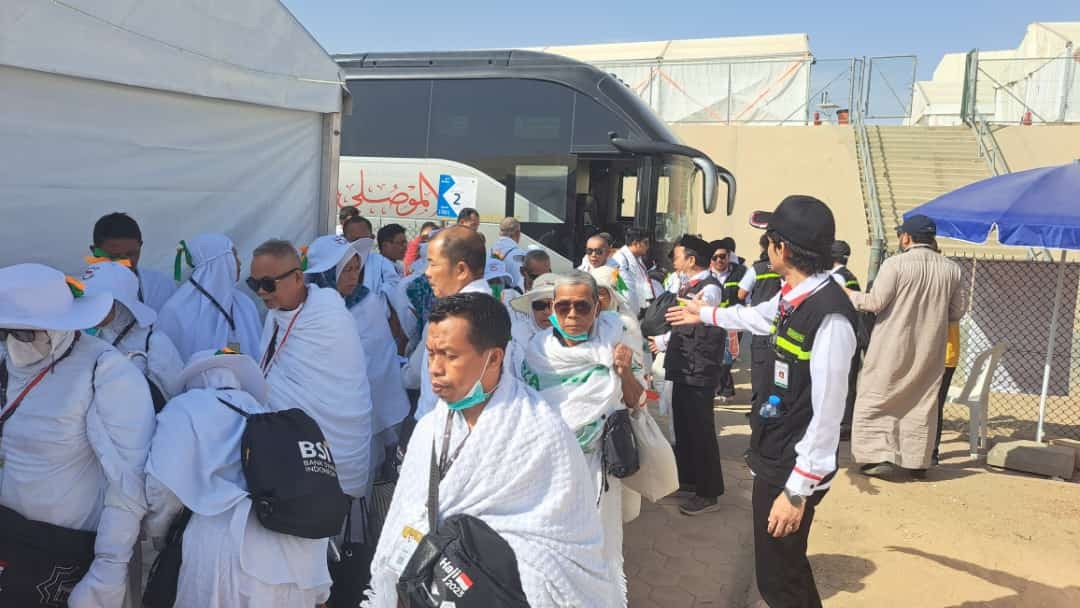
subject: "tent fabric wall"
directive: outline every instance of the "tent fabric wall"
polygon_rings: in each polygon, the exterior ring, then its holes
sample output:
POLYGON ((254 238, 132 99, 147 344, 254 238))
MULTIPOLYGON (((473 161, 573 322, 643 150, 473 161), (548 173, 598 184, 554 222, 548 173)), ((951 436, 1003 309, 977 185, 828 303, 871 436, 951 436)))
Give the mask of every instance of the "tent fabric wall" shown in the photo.
POLYGON ((49 264, 72 274, 81 270, 95 219, 108 211, 128 211, 141 223, 145 244, 141 266, 170 272, 177 241, 205 231, 223 232, 233 239, 246 265, 253 247, 266 238, 279 237, 305 244, 316 235, 322 148, 322 118, 321 114, 209 99, 0 66, 0 158, 0 266, 32 261, 49 264))
POLYGON ((278 0, 2 0, 0 10, 0 65, 29 69, 115 83, 277 107, 327 113, 340 112, 343 80, 336 64, 278 0))

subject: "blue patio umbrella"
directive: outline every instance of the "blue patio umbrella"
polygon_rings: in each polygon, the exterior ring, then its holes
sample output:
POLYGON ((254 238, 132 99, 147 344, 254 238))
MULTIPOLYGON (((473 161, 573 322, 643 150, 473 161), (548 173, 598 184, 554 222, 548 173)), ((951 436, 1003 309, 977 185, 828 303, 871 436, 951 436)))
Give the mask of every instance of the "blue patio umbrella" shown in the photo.
POLYGON ((997 229, 999 242, 1008 245, 1061 249, 1054 303, 1040 401, 1037 441, 1042 441, 1050 374, 1062 303, 1066 249, 1080 250, 1080 160, 1069 164, 1001 175, 969 185, 941 196, 904 214, 905 219, 916 214, 926 215, 936 221, 938 235, 976 243, 984 243, 993 229, 997 229))

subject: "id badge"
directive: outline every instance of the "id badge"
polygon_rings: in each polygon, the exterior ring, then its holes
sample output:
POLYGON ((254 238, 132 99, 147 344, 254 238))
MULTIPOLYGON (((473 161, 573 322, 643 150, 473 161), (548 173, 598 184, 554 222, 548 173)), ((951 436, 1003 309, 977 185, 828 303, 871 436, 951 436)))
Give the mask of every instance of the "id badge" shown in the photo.
POLYGON ((786 362, 781 360, 777 360, 774 365, 774 385, 779 388, 786 389, 789 387, 789 364, 786 362))
POLYGON ((396 544, 394 551, 389 559, 389 567, 400 576, 404 571, 420 542, 426 534, 427 525, 425 517, 403 527, 400 533, 401 537, 396 544))

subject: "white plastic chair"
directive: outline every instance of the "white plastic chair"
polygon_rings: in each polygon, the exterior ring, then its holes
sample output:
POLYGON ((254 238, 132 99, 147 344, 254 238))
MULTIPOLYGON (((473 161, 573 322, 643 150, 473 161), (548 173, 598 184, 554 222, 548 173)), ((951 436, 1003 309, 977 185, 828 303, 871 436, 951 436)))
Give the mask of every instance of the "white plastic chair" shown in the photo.
POLYGON ((995 372, 1008 345, 1004 342, 999 342, 992 347, 979 353, 976 357, 963 387, 950 387, 945 402, 967 407, 970 411, 969 437, 970 457, 973 461, 979 458, 980 450, 986 447, 987 418, 989 395, 995 372))

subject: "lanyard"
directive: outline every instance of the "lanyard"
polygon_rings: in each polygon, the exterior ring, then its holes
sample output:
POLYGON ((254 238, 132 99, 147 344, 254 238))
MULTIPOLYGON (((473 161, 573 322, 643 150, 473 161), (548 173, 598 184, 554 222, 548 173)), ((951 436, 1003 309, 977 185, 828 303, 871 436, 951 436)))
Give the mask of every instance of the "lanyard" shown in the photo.
POLYGON ((211 303, 225 318, 231 330, 235 333, 236 329, 235 323, 232 317, 217 300, 206 291, 194 278, 190 278, 189 281, 200 293, 208 299, 211 303))
POLYGON ((780 329, 803 302, 823 289, 832 279, 828 278, 813 289, 789 301, 785 299, 785 296, 792 291, 790 284, 785 284, 780 293, 776 318, 774 321, 774 334, 779 332, 780 329))
POLYGON ((261 366, 265 377, 283 348, 305 304, 301 304, 292 318, 280 342, 276 344, 276 339, 278 327, 275 321, 275 330, 269 346, 265 355, 261 366))
POLYGON ((451 411, 448 413, 447 420, 444 432, 442 445, 438 467, 440 480, 444 478, 451 466, 459 455, 464 445, 471 434, 471 428, 462 441, 457 447, 452 455, 448 458, 449 442, 451 435, 453 420, 455 413, 451 411))
POLYGON ((118 347, 121 341, 128 335, 135 325, 137 321, 133 320, 123 328, 116 338, 112 343, 113 347, 118 347))
POLYGON ((7 394, 8 376, 6 359, 0 363, 0 407, 6 407, 0 415, 0 434, 2 434, 3 425, 14 413, 25 398, 44 378, 50 372, 63 360, 70 355, 81 334, 76 331, 72 342, 61 356, 40 372, 31 380, 8 406, 7 401, 7 394))

